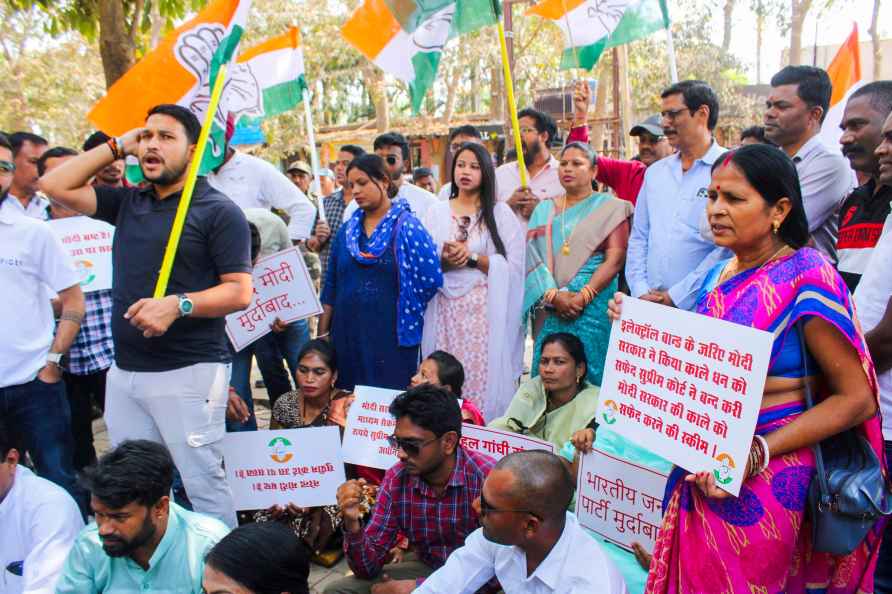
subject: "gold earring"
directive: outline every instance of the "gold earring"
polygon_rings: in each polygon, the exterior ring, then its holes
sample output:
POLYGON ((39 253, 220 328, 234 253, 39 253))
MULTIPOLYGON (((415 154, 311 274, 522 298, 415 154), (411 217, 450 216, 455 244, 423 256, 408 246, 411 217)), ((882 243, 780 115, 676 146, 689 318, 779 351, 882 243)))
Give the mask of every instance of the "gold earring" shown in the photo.
POLYGON ((776 220, 772 222, 773 233, 776 235, 778 233, 781 223, 776 220))

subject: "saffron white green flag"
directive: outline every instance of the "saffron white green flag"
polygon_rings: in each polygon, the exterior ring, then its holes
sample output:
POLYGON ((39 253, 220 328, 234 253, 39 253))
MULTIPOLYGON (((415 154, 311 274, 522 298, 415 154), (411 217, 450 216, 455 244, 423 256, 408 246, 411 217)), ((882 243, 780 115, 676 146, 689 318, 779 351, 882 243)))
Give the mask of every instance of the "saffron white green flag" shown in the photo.
POLYGON ((490 0, 365 0, 341 29, 346 40, 384 71, 405 82, 409 86, 413 110, 417 113, 425 95, 435 79, 443 48, 450 39, 497 22, 499 1, 490 0))
POLYGON ((668 28, 670 24, 665 0, 543 0, 528 10, 527 14, 534 14, 554 21, 564 34, 565 44, 561 62, 561 69, 582 68, 589 70, 597 63, 603 51, 647 36, 661 29, 668 28))

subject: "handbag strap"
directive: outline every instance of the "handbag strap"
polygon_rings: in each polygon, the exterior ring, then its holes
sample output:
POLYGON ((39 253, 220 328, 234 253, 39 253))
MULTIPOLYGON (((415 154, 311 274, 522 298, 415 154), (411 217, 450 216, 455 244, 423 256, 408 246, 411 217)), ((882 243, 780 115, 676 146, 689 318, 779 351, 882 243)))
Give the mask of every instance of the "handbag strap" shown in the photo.
MULTIPOLYGON (((813 408, 815 404, 810 383, 807 378, 810 376, 808 362, 808 352, 805 340, 804 323, 800 317, 795 325, 800 347, 803 365, 805 400, 807 410, 813 408)), ((819 505, 830 505, 831 501, 830 491, 825 471, 821 445, 819 441, 813 447, 815 457, 816 473, 819 488, 820 498, 819 505)))

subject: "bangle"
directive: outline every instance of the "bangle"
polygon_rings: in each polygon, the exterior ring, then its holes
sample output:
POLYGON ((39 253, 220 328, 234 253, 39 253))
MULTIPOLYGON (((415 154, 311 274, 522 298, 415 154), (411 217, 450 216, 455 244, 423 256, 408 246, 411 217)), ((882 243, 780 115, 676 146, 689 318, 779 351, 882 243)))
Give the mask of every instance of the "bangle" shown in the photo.
POLYGON ((763 436, 759 435, 754 435, 754 439, 759 445, 762 452, 762 458, 761 465, 757 473, 758 474, 766 470, 769 464, 770 460, 770 455, 769 448, 767 442, 763 436))
POLYGON ((322 334, 317 334, 317 336, 315 338, 319 339, 327 337, 330 335, 330 332, 326 332, 322 334))
POLYGON ((558 290, 555 288, 550 288, 545 292, 543 296, 542 301, 547 304, 551 304, 558 293, 558 290))

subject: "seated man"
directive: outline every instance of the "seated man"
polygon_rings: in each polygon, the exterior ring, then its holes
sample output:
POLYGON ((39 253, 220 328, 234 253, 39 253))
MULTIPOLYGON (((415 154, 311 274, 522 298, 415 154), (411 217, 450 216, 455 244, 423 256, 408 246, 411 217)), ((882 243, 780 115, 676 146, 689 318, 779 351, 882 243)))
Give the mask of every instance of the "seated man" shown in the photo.
POLYGON ((0 573, 0 592, 7 594, 50 592, 56 583, 68 552, 84 524, 79 508, 70 495, 54 483, 34 475, 30 470, 19 464, 20 454, 13 444, 10 432, 0 422, 0 573))
POLYGON ((525 451, 510 454, 499 461, 485 481, 482 495, 476 504, 482 527, 467 537, 465 544, 451 555, 444 566, 428 577, 416 592, 424 594, 471 594, 495 576, 506 594, 582 593, 621 594, 627 592, 622 576, 598 544, 580 526, 574 515, 566 511, 574 492, 574 481, 563 462, 555 455, 540 451, 525 451))
POLYGON ((205 554, 230 530, 219 520, 185 510, 169 500, 174 466, 168 450, 161 444, 146 440, 125 441, 102 457, 97 464, 85 470, 81 481, 92 494, 91 505, 96 521, 85 529, 74 543, 56 587, 56 594, 119 594, 145 591, 201 594, 205 554))
POLYGON ((389 409, 397 423, 390 441, 400 461, 388 470, 379 489, 377 501, 370 520, 364 529, 360 523, 363 480, 349 481, 338 489, 337 500, 343 514, 344 546, 349 566, 355 575, 331 583, 324 590, 326 594, 345 593, 395 593, 410 592, 415 588, 417 579, 428 575, 443 564, 452 552, 463 544, 466 536, 478 528, 478 515, 472 504, 480 495, 484 480, 494 462, 491 458, 475 452, 465 451, 460 445, 462 421, 456 398, 442 388, 426 384, 408 390, 396 398, 389 409), (395 544, 399 533, 405 534, 419 560, 385 566, 387 555, 395 544), (384 581, 373 589, 372 583, 384 581))

